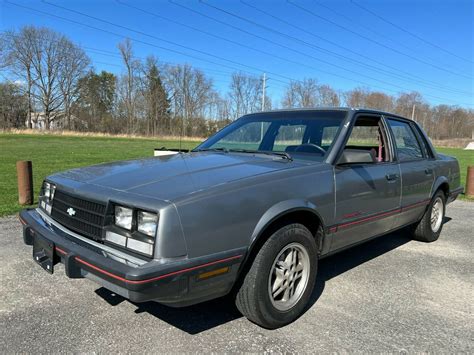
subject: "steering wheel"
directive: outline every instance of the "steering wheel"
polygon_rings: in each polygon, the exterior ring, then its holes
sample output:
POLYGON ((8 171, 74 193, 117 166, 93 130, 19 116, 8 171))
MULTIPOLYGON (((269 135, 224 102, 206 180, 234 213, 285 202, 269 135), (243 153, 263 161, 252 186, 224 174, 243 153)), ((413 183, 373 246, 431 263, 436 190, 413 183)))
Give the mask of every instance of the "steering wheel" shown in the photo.
POLYGON ((297 147, 296 146, 295 152, 314 153, 316 152, 321 154, 324 155, 326 154, 326 151, 321 147, 316 144, 312 143, 304 143, 306 144, 302 144, 297 147))

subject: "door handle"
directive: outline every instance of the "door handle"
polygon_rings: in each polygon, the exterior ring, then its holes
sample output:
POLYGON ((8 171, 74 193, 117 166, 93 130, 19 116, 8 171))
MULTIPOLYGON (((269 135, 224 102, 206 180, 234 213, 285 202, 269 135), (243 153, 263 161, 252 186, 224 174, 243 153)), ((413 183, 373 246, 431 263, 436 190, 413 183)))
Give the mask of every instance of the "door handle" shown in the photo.
POLYGON ((399 175, 397 174, 386 174, 386 179, 389 181, 393 181, 398 179, 399 175))
POLYGON ((427 175, 431 175, 433 173, 433 169, 429 168, 425 169, 425 174, 427 175))

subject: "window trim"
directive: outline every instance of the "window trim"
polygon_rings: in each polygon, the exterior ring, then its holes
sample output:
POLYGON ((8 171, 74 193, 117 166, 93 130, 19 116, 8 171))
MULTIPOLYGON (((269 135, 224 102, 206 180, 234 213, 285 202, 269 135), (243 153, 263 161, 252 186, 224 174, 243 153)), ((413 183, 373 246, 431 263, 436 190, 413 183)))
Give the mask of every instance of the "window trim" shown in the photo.
POLYGON ((396 157, 396 160, 400 163, 414 162, 419 161, 426 160, 427 158, 425 154, 425 152, 419 140, 419 138, 416 131, 413 128, 412 123, 413 122, 408 120, 396 117, 390 116, 384 116, 387 122, 387 126, 389 127, 390 133, 392 137, 392 143, 396 157), (414 135, 417 142, 419 146, 422 157, 418 158, 414 158, 406 160, 400 160, 397 147, 396 140, 394 133, 390 124, 389 120, 397 121, 408 125, 414 135))

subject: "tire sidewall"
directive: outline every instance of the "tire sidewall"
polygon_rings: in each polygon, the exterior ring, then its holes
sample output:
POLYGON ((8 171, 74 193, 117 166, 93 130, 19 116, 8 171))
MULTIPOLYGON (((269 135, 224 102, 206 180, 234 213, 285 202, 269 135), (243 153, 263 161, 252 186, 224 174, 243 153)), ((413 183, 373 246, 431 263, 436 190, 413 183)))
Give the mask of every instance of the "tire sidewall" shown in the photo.
POLYGON ((433 240, 434 240, 438 239, 439 235, 440 235, 443 228, 444 221, 446 209, 446 199, 444 193, 440 191, 438 191, 433 197, 430 203, 429 208, 427 211, 427 227, 429 230, 431 234, 433 240), (433 231, 431 225, 431 216, 433 207, 435 202, 438 198, 440 198, 442 202, 442 219, 441 224, 439 228, 436 232, 433 231))
POLYGON ((307 305, 313 290, 316 278, 318 260, 316 243, 310 232, 302 226, 295 225, 291 225, 281 229, 274 233, 266 243, 262 256, 261 267, 257 275, 255 288, 260 310, 264 319, 272 320, 268 327, 281 326, 293 321, 300 316, 305 309, 307 305), (295 242, 301 244, 306 250, 309 256, 310 268, 309 276, 305 291, 297 303, 291 309, 284 311, 279 310, 272 304, 268 290, 269 279, 275 258, 285 246, 295 242))

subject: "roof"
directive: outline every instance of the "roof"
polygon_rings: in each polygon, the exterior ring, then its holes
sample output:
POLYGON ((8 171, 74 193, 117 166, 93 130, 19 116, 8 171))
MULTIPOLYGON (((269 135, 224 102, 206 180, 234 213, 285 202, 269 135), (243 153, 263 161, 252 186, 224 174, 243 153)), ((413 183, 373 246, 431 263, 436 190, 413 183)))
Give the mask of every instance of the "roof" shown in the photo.
POLYGON ((357 112, 372 113, 377 114, 386 115, 411 121, 414 121, 410 119, 397 114, 380 110, 373 109, 367 108, 340 107, 315 107, 311 108, 290 108, 271 110, 256 112, 249 114, 243 116, 258 114, 274 113, 289 112, 298 112, 321 111, 348 111, 357 112))

